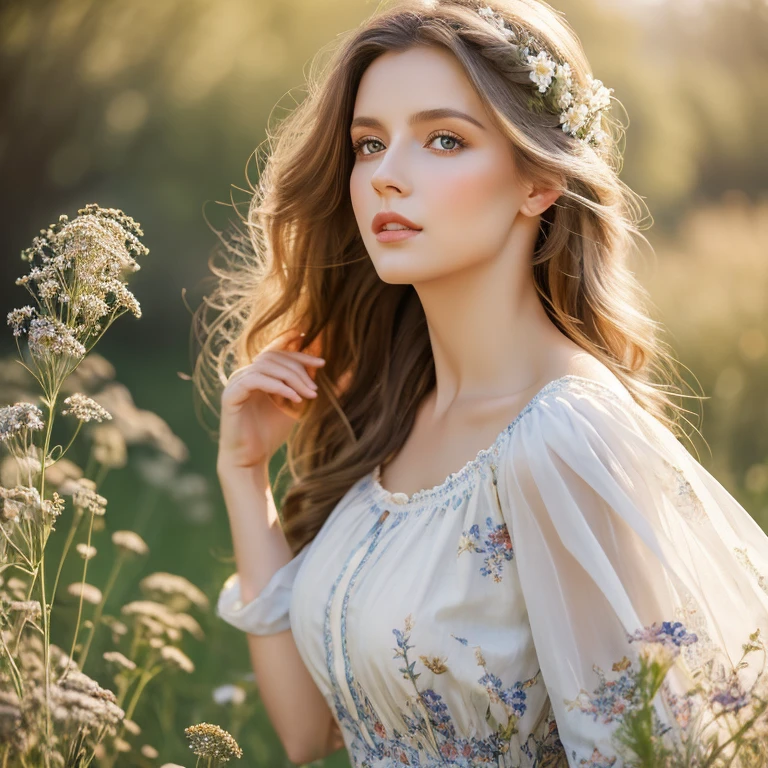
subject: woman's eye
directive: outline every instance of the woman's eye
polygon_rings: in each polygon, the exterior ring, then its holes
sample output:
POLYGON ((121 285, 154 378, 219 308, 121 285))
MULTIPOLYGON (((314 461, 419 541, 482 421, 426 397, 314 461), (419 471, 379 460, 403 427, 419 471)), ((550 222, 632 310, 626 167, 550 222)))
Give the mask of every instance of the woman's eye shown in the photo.
MULTIPOLYGON (((438 150, 438 153, 447 154, 452 154, 466 146, 466 142, 458 136, 450 132, 443 131, 434 134, 427 138, 426 145, 428 146, 432 144, 438 139, 441 141, 440 145, 433 148, 438 150)), ((365 137, 356 141, 352 146, 352 150, 355 155, 369 156, 378 153, 381 149, 375 149, 366 152, 362 151, 366 145, 377 145, 384 146, 380 140, 370 137, 365 137)))

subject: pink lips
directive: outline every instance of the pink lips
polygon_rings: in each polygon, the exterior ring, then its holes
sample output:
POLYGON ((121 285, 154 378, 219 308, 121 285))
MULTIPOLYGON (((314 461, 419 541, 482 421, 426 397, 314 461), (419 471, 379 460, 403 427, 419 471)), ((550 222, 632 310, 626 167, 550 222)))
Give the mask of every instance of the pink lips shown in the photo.
POLYGON ((380 231, 385 224, 394 222, 402 225, 408 227, 413 230, 420 230, 421 228, 416 224, 405 217, 393 211, 381 211, 375 215, 372 221, 372 230, 376 235, 380 231))
POLYGON ((416 235, 421 231, 420 227, 405 217, 392 211, 382 211, 375 215, 372 222, 372 230, 375 234, 379 242, 394 242, 407 239, 416 235), (383 229, 384 225, 391 222, 394 222, 410 228, 406 230, 387 230, 383 229))

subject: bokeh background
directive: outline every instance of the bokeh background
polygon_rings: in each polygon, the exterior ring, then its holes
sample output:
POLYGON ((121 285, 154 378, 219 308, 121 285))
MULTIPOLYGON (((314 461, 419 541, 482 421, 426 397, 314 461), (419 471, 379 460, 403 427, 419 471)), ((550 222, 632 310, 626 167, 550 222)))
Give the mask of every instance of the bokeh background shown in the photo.
MULTIPOLYGON (((187 446, 187 495, 142 486, 137 461, 107 476, 102 491, 110 500, 105 529, 93 535, 96 547, 114 529, 133 528, 138 517, 151 550, 148 561, 125 570, 107 608, 138 597, 138 578, 154 569, 186 575, 214 600, 233 565, 228 521, 214 473, 216 448, 194 415, 191 384, 190 313, 207 290, 208 260, 219 233, 246 203, 257 173, 253 153, 268 129, 304 97, 303 82, 313 55, 375 10, 376 3, 355 0, 7 0, 0 6, 0 239, 0 308, 3 314, 28 302, 27 292, 13 281, 27 269, 18 256, 42 227, 90 202, 122 209, 141 223, 150 252, 129 284, 142 306, 143 318, 122 317, 97 346, 140 407, 158 413, 187 446)), ((768 77, 768 0, 552 0, 581 37, 595 73, 624 105, 629 116, 622 179, 643 196, 654 221, 645 232, 655 249, 634 265, 656 306, 656 314, 693 390, 708 399, 687 406, 705 441, 693 436, 699 459, 766 529, 768 525, 768 77)), ((242 766, 289 765, 259 701, 250 670, 245 636, 212 616, 205 619, 206 640, 188 647, 196 672, 152 681, 134 717, 144 731, 118 765, 191 764, 183 728, 206 719, 232 731, 245 751, 242 766), (233 682, 247 689, 246 703, 234 708, 214 702, 213 689, 233 682), (136 752, 146 742, 161 755, 154 761, 136 752)), ((96 557, 89 565, 89 582, 102 584, 111 564, 96 557)), ((16 354, 11 331, 6 325, 0 346, 3 357, 16 354)), ((343 751, 323 764, 349 765, 343 751)), ((65 617, 59 628, 64 645, 70 625, 65 617)), ((62 614, 77 607, 64 596, 62 614)))

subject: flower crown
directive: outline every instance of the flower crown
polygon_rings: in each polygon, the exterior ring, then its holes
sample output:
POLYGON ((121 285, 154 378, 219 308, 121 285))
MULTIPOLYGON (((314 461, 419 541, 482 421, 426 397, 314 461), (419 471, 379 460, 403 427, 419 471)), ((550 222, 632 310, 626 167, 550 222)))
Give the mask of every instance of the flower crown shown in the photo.
POLYGON ((529 77, 539 88, 529 99, 529 108, 537 112, 545 109, 558 115, 563 131, 591 146, 604 147, 609 137, 600 126, 600 118, 602 111, 610 106, 612 89, 606 88, 601 81, 587 74, 587 87, 581 87, 574 83, 569 63, 554 60, 528 32, 519 33, 507 26, 503 17, 489 6, 475 8, 478 14, 500 30, 511 43, 515 53, 521 64, 533 67, 529 77), (537 55, 532 54, 537 50, 537 55))

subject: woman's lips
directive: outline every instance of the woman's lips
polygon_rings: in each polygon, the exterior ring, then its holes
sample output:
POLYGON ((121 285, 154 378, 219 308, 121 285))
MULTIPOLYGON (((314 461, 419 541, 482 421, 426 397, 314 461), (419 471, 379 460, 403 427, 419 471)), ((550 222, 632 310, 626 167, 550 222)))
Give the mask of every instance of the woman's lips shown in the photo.
POLYGON ((382 230, 376 234, 377 241, 384 243, 395 242, 407 239, 419 234, 422 230, 404 229, 397 229, 393 230, 382 230))

